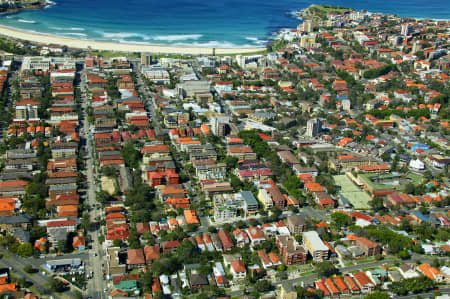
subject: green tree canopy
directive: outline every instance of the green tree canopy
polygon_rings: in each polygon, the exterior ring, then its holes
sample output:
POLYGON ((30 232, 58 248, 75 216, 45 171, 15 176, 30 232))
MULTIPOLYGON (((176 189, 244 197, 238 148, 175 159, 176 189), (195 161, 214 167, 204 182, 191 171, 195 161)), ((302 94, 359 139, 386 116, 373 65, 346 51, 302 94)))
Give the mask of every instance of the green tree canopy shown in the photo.
POLYGON ((386 292, 375 291, 365 296, 364 299, 389 299, 390 297, 388 293, 386 292))
POLYGON ((323 261, 325 262, 318 263, 316 266, 316 270, 319 276, 322 277, 329 277, 331 276, 339 273, 339 270, 329 261, 323 261))
POLYGON ((24 243, 22 244, 21 244, 17 247, 16 254, 22 257, 28 257, 32 256, 34 251, 31 243, 24 243))
POLYGON ((141 160, 141 155, 140 151, 137 150, 133 144, 128 143, 123 146, 121 150, 121 154, 125 162, 128 167, 136 169, 139 167, 139 163, 141 160))
POLYGON ((336 212, 331 215, 331 218, 335 224, 338 228, 342 228, 343 227, 352 225, 352 218, 346 214, 345 214, 341 212, 336 212))

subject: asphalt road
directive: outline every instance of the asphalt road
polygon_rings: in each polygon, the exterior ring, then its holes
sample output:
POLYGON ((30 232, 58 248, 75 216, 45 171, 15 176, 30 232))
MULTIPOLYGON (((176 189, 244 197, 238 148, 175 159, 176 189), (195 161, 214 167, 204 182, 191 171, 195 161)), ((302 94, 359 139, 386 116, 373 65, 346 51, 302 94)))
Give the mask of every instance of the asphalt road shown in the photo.
MULTIPOLYGON (((361 264, 344 267, 337 267, 341 273, 349 273, 353 271, 360 271, 364 269, 384 266, 385 265, 390 265, 395 264, 399 260, 383 260, 375 262, 361 264)), ((307 275, 298 277, 293 279, 289 279, 282 282, 278 282, 274 284, 275 287, 279 286, 283 283, 287 283, 296 286, 301 285, 302 282, 305 285, 310 285, 314 283, 318 278, 317 273, 307 275)), ((435 257, 417 256, 417 258, 424 262, 431 263, 435 257)), ((227 292, 227 296, 238 296, 243 294, 242 290, 227 292)), ((403 261, 403 263, 408 263, 415 262, 416 257, 413 257, 413 259, 403 261)), ((247 291, 252 291, 254 288, 248 288, 247 291)), ((412 298, 410 297, 403 297, 406 298, 412 298)))
POLYGON ((44 291, 48 294, 52 294, 55 299, 60 299, 60 297, 54 294, 53 291, 48 289, 46 285, 47 285, 48 276, 44 276, 40 273, 36 273, 32 275, 27 273, 22 270, 27 264, 33 264, 28 262, 34 259, 23 259, 13 256, 7 256, 9 257, 0 259, 0 267, 12 268, 14 273, 32 283, 40 289, 44 291))
MULTIPOLYGON (((93 171, 95 168, 93 157, 94 152, 92 144, 89 140, 89 129, 90 125, 87 119, 87 115, 88 99, 84 96, 82 106, 84 108, 83 117, 84 130, 82 136, 86 141, 87 157, 86 162, 86 173, 88 185, 86 202, 92 207, 92 209, 90 214, 91 222, 95 222, 94 218, 100 220, 100 210, 95 209, 96 199, 96 188, 93 171)), ((100 230, 91 233, 92 237, 92 246, 93 252, 98 253, 94 256, 93 254, 89 255, 89 267, 94 273, 94 277, 88 282, 88 294, 94 298, 98 298, 103 299, 107 296, 104 290, 106 286, 103 279, 103 271, 102 266, 103 250, 98 240, 100 230)), ((83 89, 86 84, 86 77, 85 72, 83 72, 81 85, 83 89)))
MULTIPOLYGON (((423 298, 421 299, 430 298, 435 298, 435 296, 433 292, 428 292, 426 293, 415 294, 404 296, 398 296, 394 298, 397 299, 410 299, 423 298)), ((440 289, 436 292, 440 292, 443 296, 443 294, 450 294, 450 288, 442 288, 444 289, 440 289)))

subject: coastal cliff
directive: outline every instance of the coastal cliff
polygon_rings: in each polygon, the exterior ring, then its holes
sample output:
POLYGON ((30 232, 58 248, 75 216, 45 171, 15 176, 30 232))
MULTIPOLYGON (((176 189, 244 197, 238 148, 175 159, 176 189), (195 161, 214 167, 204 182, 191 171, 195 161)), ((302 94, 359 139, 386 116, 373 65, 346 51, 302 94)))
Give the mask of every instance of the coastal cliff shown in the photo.
POLYGON ((354 9, 346 7, 329 5, 310 5, 309 7, 304 9, 300 12, 299 16, 306 19, 309 18, 319 18, 323 20, 327 20, 328 19, 327 14, 330 13, 335 13, 340 14, 344 12, 351 11, 355 10, 354 9))
POLYGON ((0 14, 5 14, 16 13, 23 10, 32 10, 41 9, 45 7, 50 4, 45 0, 0 0, 0 14))

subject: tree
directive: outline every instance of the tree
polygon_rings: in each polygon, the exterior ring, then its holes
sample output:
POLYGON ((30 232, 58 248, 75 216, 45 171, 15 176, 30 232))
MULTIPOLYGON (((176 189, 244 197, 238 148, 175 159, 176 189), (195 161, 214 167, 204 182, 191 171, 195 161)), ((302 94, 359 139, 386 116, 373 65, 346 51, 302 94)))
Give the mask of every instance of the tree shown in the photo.
POLYGON ((263 280, 258 280, 255 285, 255 289, 259 292, 266 292, 270 290, 271 288, 271 284, 268 280, 262 279, 263 280))
POLYGON ((23 271, 27 273, 33 273, 34 271, 34 270, 31 264, 28 264, 24 266, 23 271))
POLYGON ((278 220, 278 218, 282 213, 282 212, 277 206, 273 206, 270 210, 271 211, 270 220, 274 222, 278 220))
POLYGON ((105 167, 103 167, 102 172, 102 174, 108 177, 115 177, 116 175, 116 171, 113 167, 109 166, 105 167))
POLYGON ((144 292, 153 290, 152 289, 153 281, 153 276, 149 268, 147 268, 140 276, 140 281, 144 289, 144 292))
POLYGON ((375 212, 380 211, 385 209, 383 202, 383 198, 376 196, 369 202, 369 204, 375 212))
POLYGON ((177 249, 177 255, 180 261, 185 262, 183 263, 188 263, 194 259, 194 258, 199 255, 197 254, 194 246, 191 241, 187 240, 184 240, 177 249))
POLYGON ((22 257, 28 257, 32 256, 34 251, 31 243, 24 243, 19 245, 16 251, 16 254, 22 257))
POLYGON ((346 214, 340 212, 336 212, 332 214, 331 217, 333 221, 336 225, 339 228, 351 225, 352 224, 352 220, 351 217, 346 214))
POLYGON ((366 79, 374 79, 387 74, 392 71, 396 71, 398 70, 396 65, 394 64, 390 64, 376 69, 372 69, 367 71, 363 74, 366 79))
POLYGON ((146 245, 151 246, 155 245, 155 242, 156 244, 155 238, 151 232, 145 232, 142 237, 146 242, 146 245))
POLYGON ((139 163, 141 159, 141 155, 140 151, 137 150, 133 144, 126 144, 122 147, 121 154, 125 162, 128 167, 136 169, 139 167, 139 163))
POLYGON ((339 273, 339 271, 330 261, 326 261, 324 262, 318 263, 316 266, 316 270, 319 276, 324 277, 329 277, 331 276, 339 273))
POLYGON ((137 249, 141 248, 140 242, 139 239, 139 235, 138 235, 136 230, 135 229, 131 229, 129 234, 128 237, 127 241, 131 249, 137 249))
POLYGON ((238 158, 229 156, 226 156, 225 161, 227 169, 227 170, 231 170, 237 167, 238 158))
POLYGON ((406 184, 405 187, 404 192, 407 194, 413 194, 415 190, 415 188, 414 184, 410 183, 406 184))
POLYGON ((123 243, 122 240, 118 239, 114 239, 112 243, 113 247, 121 247, 123 243))
POLYGON ((90 227, 91 227, 91 223, 88 211, 84 211, 82 215, 81 226, 85 231, 85 232, 89 231, 90 227))
POLYGON ((429 278, 425 276, 421 276, 415 278, 405 279, 399 282, 393 282, 390 287, 390 290, 394 293, 398 294, 399 295, 405 295, 411 292, 415 294, 423 292, 432 289, 435 285, 435 283, 429 278))
POLYGON ((281 272, 286 271, 286 266, 283 264, 282 264, 277 267, 277 271, 281 272))
POLYGON ((300 286, 298 286, 297 289, 297 293, 298 297, 296 298, 304 299, 302 298, 318 299, 323 298, 323 292, 320 290, 316 290, 314 291, 311 289, 304 288, 300 286))
POLYGON ((364 299, 388 299, 390 298, 389 294, 385 292, 375 291, 370 294, 365 296, 364 299))
POLYGON ((408 251, 404 250, 399 251, 396 255, 403 260, 409 259, 411 256, 408 251))
POLYGON ((61 280, 50 277, 48 281, 48 285, 51 290, 59 293, 64 291, 66 287, 64 283, 61 280))

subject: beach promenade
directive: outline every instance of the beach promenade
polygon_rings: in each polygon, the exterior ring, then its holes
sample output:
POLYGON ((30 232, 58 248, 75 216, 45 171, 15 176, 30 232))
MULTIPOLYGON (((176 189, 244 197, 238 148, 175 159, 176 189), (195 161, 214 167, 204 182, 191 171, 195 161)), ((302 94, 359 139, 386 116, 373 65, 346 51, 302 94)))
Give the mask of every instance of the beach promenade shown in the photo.
POLYGON ((103 51, 130 52, 148 52, 158 54, 203 55, 212 55, 214 53, 219 55, 228 54, 248 54, 260 52, 266 49, 262 47, 254 48, 219 48, 195 47, 181 47, 161 45, 147 45, 122 43, 104 42, 80 39, 61 37, 37 33, 26 32, 8 27, 0 26, 0 36, 5 36, 20 40, 29 41, 37 44, 46 45, 59 45, 77 49, 85 49, 103 51))

